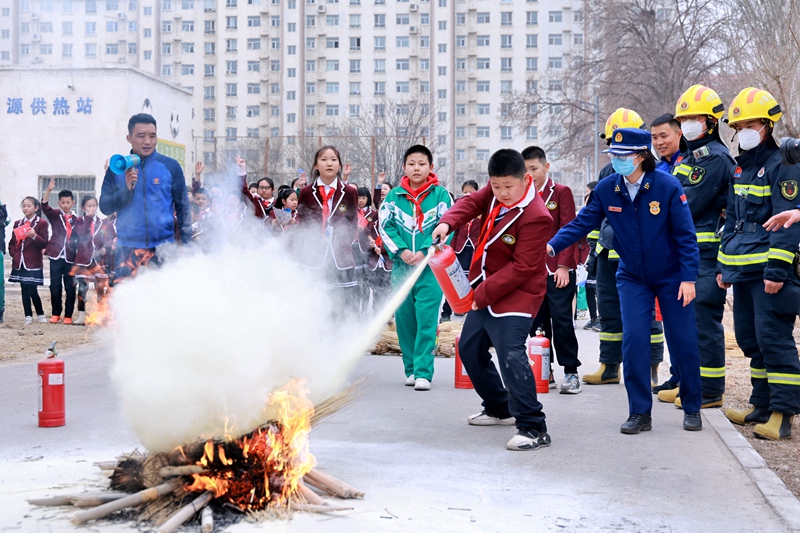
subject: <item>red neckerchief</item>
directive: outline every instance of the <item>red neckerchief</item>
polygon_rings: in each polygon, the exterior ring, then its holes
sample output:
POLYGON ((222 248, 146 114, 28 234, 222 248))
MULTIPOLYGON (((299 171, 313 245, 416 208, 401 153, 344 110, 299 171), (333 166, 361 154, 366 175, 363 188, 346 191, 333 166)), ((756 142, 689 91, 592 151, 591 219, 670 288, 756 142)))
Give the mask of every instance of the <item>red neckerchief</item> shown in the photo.
POLYGON ((319 193, 322 199, 322 230, 324 234, 331 212, 331 207, 328 203, 332 198, 336 191, 336 187, 330 186, 330 190, 327 195, 325 191, 325 186, 320 185, 318 188, 319 193))
POLYGON ((408 193, 407 198, 414 204, 416 221, 420 232, 423 228, 424 214, 421 205, 422 202, 431 191, 434 186, 439 184, 438 178, 435 174, 430 173, 425 183, 417 189, 411 189, 410 180, 406 175, 401 179, 400 186, 408 193))
POLYGON ((504 205, 498 200, 486 219, 484 220, 479 238, 478 243, 475 249, 472 262, 470 266, 470 272, 480 272, 483 253, 495 224, 496 219, 499 215, 502 208, 512 209, 527 197, 529 190, 533 183, 531 179, 522 196, 518 201, 511 205, 504 205))
POLYGON ((67 241, 69 241, 71 237, 72 231, 72 225, 71 221, 72 215, 69 213, 64 213, 63 218, 66 230, 66 235, 67 241))

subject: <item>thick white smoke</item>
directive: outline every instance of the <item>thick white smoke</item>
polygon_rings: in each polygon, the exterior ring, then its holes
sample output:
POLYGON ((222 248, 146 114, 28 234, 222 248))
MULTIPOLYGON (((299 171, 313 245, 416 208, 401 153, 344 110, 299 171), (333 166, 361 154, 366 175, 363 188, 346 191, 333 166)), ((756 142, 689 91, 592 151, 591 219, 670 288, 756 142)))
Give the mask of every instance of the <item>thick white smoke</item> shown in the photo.
POLYGON ((331 303, 327 291, 310 283, 310 276, 289 259, 277 239, 262 246, 246 248, 227 246, 212 255, 197 253, 173 259, 159 269, 150 269, 115 288, 111 304, 117 327, 114 344, 115 364, 111 372, 120 394, 124 416, 149 451, 165 451, 194 440, 229 433, 240 434, 275 415, 265 410, 268 393, 295 378, 307 378, 311 400, 317 402, 340 388, 365 346, 348 345, 348 335, 341 324, 330 325, 331 303))

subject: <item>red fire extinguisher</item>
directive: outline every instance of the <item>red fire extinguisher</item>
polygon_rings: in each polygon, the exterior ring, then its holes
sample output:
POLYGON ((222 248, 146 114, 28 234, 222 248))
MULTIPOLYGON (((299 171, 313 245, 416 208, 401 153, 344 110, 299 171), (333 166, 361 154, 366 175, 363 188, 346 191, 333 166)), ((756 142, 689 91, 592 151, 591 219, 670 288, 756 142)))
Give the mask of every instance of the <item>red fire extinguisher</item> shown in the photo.
POLYGON ((46 359, 38 363, 38 378, 39 382, 38 397, 38 427, 59 427, 65 425, 65 398, 64 375, 64 361, 56 358, 55 340, 46 353, 46 359))
POLYGON ((535 337, 529 338, 527 343, 529 364, 530 364, 535 381, 536 389, 537 393, 549 393, 550 367, 550 340, 543 336, 543 331, 538 330, 535 337))
POLYGON ((445 297, 454 313, 464 314, 471 310, 473 299, 473 290, 466 275, 457 259, 454 249, 447 245, 434 243, 435 251, 429 262, 429 266, 442 289, 445 297))
POLYGON ((459 346, 460 334, 455 337, 455 388, 462 389, 473 389, 474 387, 468 375, 463 366, 460 356, 459 346))

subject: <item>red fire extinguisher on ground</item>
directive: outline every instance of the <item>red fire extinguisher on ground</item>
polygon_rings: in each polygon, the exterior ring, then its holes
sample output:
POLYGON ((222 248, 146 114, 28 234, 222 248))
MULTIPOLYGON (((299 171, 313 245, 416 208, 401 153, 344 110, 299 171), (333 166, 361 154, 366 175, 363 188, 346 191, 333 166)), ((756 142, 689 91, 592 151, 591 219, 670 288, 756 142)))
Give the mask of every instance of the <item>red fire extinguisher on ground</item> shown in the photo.
POLYGON ((460 356, 459 346, 460 334, 455 337, 455 388, 462 389, 473 389, 474 387, 470 379, 463 366, 460 356))
POLYGON ((46 353, 46 359, 38 363, 38 378, 39 382, 38 397, 38 427, 59 427, 65 425, 65 398, 64 375, 64 361, 56 358, 55 340, 46 353))
POLYGON ((450 246, 436 242, 433 247, 435 251, 429 262, 430 267, 454 313, 464 314, 471 310, 473 299, 473 290, 466 275, 457 259, 455 252, 450 246))
POLYGON ((528 359, 534 376, 537 393, 549 393, 550 367, 550 341, 544 336, 542 331, 538 330, 535 337, 529 338, 527 344, 528 359))

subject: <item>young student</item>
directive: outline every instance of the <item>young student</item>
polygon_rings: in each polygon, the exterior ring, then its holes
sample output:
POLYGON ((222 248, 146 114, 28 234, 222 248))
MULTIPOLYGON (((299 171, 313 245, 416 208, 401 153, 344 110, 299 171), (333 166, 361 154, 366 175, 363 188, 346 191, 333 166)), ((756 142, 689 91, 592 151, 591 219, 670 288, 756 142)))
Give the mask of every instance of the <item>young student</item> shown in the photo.
POLYGON ((66 256, 67 244, 71 236, 75 215, 72 209, 74 202, 73 192, 63 189, 58 195, 58 209, 53 209, 48 202, 51 193, 55 186, 55 177, 50 180, 41 205, 42 211, 49 221, 52 231, 45 253, 50 261, 50 289, 52 314, 50 322, 54 324, 60 322, 62 310, 64 314, 64 324, 72 324, 72 317, 74 309, 76 294, 75 279, 70 274, 72 267, 66 256), (62 308, 62 279, 66 300, 62 308))
POLYGON ((356 237, 358 221, 357 192, 355 187, 344 184, 341 180, 341 156, 335 147, 329 145, 319 148, 314 157, 314 166, 311 173, 311 183, 302 188, 298 200, 297 215, 298 227, 304 229, 302 242, 293 242, 294 250, 307 265, 319 271, 320 280, 326 288, 339 291, 343 301, 339 302, 339 309, 350 309, 355 295, 352 290, 357 286, 354 270, 355 262, 352 245, 356 237))
MULTIPOLYGON (((384 246, 395 263, 391 276, 392 287, 396 290, 424 258, 432 242, 431 233, 452 203, 450 195, 445 188, 438 185, 438 178, 433 171, 432 154, 426 146, 416 145, 405 151, 404 158, 404 175, 399 186, 388 193, 381 204, 379 213, 380 223, 380 234, 384 246)), ((407 387, 413 385, 418 392, 430 390, 433 375, 438 311, 442 301, 442 291, 430 268, 426 267, 410 293, 395 313, 399 344, 402 352, 407 387)))
POLYGON ((285 188, 281 189, 278 194, 273 205, 273 209, 270 212, 270 216, 272 225, 278 227, 283 233, 293 225, 297 223, 297 217, 298 195, 296 191, 288 186, 285 186, 285 188))
MULTIPOLYGON (((546 296, 533 323, 531 335, 541 326, 554 348, 558 363, 564 368, 564 378, 559 393, 564 394, 578 394, 581 390, 581 383, 578 377, 578 368, 581 364, 578 355, 578 344, 573 325, 572 301, 576 291, 576 254, 575 245, 571 245, 558 254, 555 258, 546 258, 546 263, 548 276, 546 296)), ((572 221, 575 217, 575 208, 573 195, 569 187, 556 183, 548 175, 550 165, 547 161, 545 152, 540 147, 531 146, 522 151, 527 171, 532 177, 535 188, 551 215, 553 221, 549 237, 554 236, 560 228, 572 221)))
POLYGON ((459 227, 480 215, 482 228, 470 271, 470 281, 475 289, 472 311, 467 314, 458 347, 463 364, 478 394, 483 400, 483 411, 468 418, 468 423, 475 426, 516 425, 518 433, 505 444, 508 450, 533 450, 550 445, 542 404, 538 400, 534 381, 527 357, 526 340, 534 318, 545 297, 547 284, 547 271, 545 263, 545 248, 552 224, 552 219, 543 201, 538 195, 521 153, 509 149, 503 149, 494 153, 488 163, 489 185, 459 201, 442 219, 441 224, 433 231, 433 237, 442 239, 452 228, 459 227), (490 345, 495 347, 499 361, 496 367, 489 352, 490 345))
POLYGON ((361 313, 366 313, 369 305, 370 290, 369 277, 371 273, 368 268, 370 255, 373 254, 373 241, 371 241, 368 228, 377 218, 377 213, 373 210, 371 193, 367 187, 357 187, 358 199, 358 219, 357 236, 352 246, 356 263, 356 275, 358 279, 357 291, 358 295, 358 307, 361 313))
POLYGON ((37 290, 37 286, 43 285, 43 259, 42 254, 48 243, 48 223, 37 213, 40 207, 39 201, 32 197, 27 197, 22 200, 21 207, 24 217, 14 223, 12 236, 9 246, 9 253, 12 258, 12 269, 9 282, 20 282, 25 318, 25 324, 30 325, 33 321, 33 311, 32 307, 36 310, 38 322, 43 323, 47 322, 37 290))
POLYGON ((253 182, 248 185, 248 189, 251 195, 256 196, 258 193, 258 184, 255 182, 253 182))
MULTIPOLYGON (((388 253, 379 232, 379 217, 377 209, 372 209, 368 212, 365 212, 364 216, 366 223, 364 234, 368 242, 369 250, 366 267, 366 278, 368 286, 372 293, 373 303, 373 310, 380 310, 391 294, 391 274, 393 267, 393 262, 388 253)), ((362 190, 370 191, 366 187, 358 189, 362 190)))
MULTIPOLYGON (((456 253, 459 263, 466 274, 469 275, 469 268, 473 257, 474 247, 478 240, 481 226, 479 217, 476 217, 465 225, 456 229, 453 233, 451 245, 456 253)), ((472 180, 467 180, 462 185, 462 192, 464 197, 477 191, 479 187, 476 181, 472 180)), ((445 322, 451 320, 452 310, 448 302, 446 300, 443 305, 440 322, 445 322)))
POLYGON ((96 198, 91 195, 85 195, 81 201, 81 207, 84 213, 82 217, 75 217, 67 252, 67 259, 73 264, 71 275, 75 278, 77 285, 77 299, 78 315, 74 321, 73 325, 85 325, 86 311, 86 299, 89 287, 89 281, 94 282, 98 303, 103 300, 107 286, 107 275, 100 264, 105 251, 104 221, 97 216, 98 203, 96 198))
POLYGON ((207 190, 201 187, 195 191, 195 203, 197 207, 197 212, 194 217, 192 225, 192 240, 204 240, 209 237, 208 233, 211 231, 211 227, 214 216, 211 207, 211 202, 209 194, 207 190))

